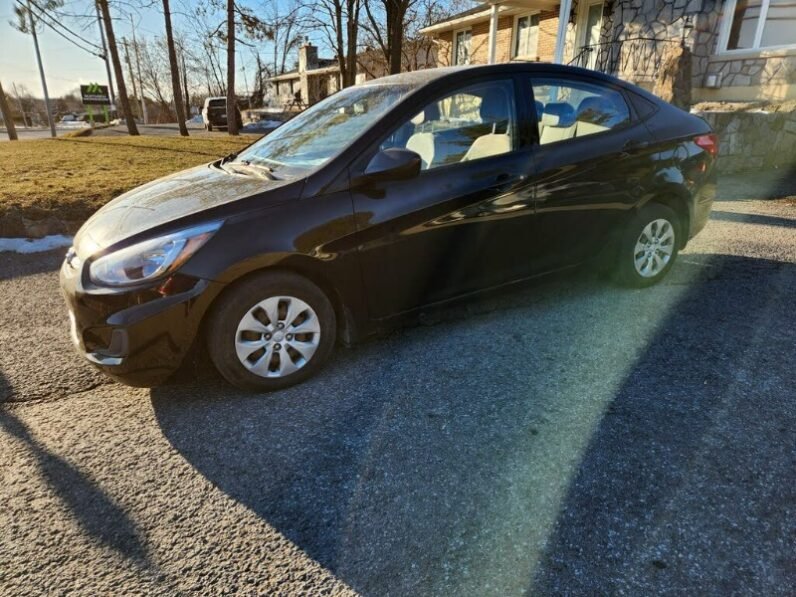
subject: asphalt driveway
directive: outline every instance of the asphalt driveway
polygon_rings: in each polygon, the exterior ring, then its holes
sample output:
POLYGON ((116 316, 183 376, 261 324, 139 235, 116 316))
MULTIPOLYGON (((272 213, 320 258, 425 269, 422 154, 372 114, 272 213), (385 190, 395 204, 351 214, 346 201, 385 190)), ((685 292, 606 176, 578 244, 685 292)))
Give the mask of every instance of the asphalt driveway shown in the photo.
POLYGON ((415 326, 338 354, 320 376, 298 387, 270 395, 245 395, 229 388, 212 373, 154 390, 131 389, 108 382, 72 354, 57 282, 58 254, 23 256, 0 253, 0 535, 0 593, 186 593, 426 595, 604 594, 790 594, 796 579, 796 201, 764 200, 775 183, 763 176, 728 187, 706 230, 692 242, 665 283, 643 291, 622 290, 588 274, 561 276, 425 315, 415 326))

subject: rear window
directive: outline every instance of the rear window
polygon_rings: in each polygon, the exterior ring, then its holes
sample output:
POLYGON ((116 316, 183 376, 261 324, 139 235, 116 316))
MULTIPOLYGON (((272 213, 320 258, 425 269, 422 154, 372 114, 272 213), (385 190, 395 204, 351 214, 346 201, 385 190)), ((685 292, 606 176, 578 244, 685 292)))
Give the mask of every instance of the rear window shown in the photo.
POLYGON ((626 126, 630 123, 630 110, 620 91, 611 88, 576 79, 549 77, 532 77, 532 84, 539 129, 539 138, 542 145, 564 141, 574 138, 598 134, 626 126))
POLYGON ((215 107, 225 107, 226 105, 226 100, 222 99, 218 99, 214 100, 210 100, 208 104, 208 107, 214 108, 215 107))

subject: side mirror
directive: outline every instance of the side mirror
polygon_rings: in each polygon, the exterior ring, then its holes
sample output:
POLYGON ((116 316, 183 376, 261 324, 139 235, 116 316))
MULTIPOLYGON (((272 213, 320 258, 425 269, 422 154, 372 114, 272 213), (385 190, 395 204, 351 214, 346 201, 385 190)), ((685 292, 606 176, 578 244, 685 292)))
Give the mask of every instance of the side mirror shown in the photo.
POLYGON ((359 186, 376 182, 385 182, 411 179, 419 175, 421 168, 421 156, 415 152, 406 149, 390 148, 379 152, 371 159, 363 174, 352 181, 353 186, 359 186))

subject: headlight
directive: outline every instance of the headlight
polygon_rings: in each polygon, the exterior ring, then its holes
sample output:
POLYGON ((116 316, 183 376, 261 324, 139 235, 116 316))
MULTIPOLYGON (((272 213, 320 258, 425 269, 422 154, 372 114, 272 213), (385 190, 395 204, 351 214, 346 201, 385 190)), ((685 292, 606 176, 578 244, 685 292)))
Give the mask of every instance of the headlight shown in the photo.
POLYGON ((104 256, 91 263, 89 273, 90 280, 97 285, 118 287, 132 285, 162 277, 175 270, 188 260, 220 227, 221 221, 185 229, 168 235, 144 241, 104 256))

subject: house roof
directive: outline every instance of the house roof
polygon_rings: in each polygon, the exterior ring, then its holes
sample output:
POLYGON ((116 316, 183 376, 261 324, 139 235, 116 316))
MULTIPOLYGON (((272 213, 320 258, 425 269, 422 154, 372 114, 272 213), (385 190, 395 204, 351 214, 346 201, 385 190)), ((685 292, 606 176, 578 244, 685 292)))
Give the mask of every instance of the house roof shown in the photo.
MULTIPOLYGON (((490 19, 491 5, 487 0, 479 0, 479 5, 436 22, 420 30, 421 33, 429 35, 437 34, 446 31, 463 28, 490 19)), ((558 6, 559 0, 504 0, 496 2, 500 16, 507 16, 534 10, 550 10, 558 6)))
MULTIPOLYGON (((318 58, 318 67, 307 71, 310 76, 314 75, 329 74, 327 73, 338 71, 339 67, 337 59, 329 58, 318 58)), ((298 69, 293 69, 287 72, 265 79, 268 81, 285 81, 293 79, 298 79, 300 76, 298 69)))

